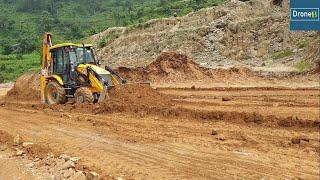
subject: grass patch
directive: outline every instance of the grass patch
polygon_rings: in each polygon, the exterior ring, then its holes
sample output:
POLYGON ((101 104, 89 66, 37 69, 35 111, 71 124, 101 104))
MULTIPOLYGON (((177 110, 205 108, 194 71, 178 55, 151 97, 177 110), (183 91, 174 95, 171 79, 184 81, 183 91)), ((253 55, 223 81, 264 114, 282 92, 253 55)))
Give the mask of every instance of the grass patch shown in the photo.
POLYGON ((273 59, 279 59, 289 56, 293 54, 293 51, 289 49, 285 49, 285 50, 274 53, 272 56, 273 59))
POLYGON ((116 39, 120 37, 120 33, 115 30, 112 31, 106 36, 99 40, 97 44, 98 48, 102 48, 104 47, 111 42, 116 39))
POLYGON ((299 62, 296 66, 296 67, 300 73, 303 73, 308 71, 309 69, 310 71, 311 64, 309 62, 305 61, 303 61, 299 62))
POLYGON ((152 25, 148 22, 143 22, 145 23, 140 23, 131 25, 127 27, 124 33, 127 34, 133 31, 140 30, 142 30, 150 27, 152 25))
POLYGON ((308 47, 308 45, 307 41, 303 41, 301 42, 300 42, 298 46, 299 48, 300 49, 304 49, 308 47))
POLYGON ((30 53, 32 54, 28 54, 21 56, 23 57, 12 54, 10 55, 0 55, 0 80, 5 83, 7 82, 14 81, 23 74, 30 71, 39 71, 40 69, 40 55, 37 53, 30 53))

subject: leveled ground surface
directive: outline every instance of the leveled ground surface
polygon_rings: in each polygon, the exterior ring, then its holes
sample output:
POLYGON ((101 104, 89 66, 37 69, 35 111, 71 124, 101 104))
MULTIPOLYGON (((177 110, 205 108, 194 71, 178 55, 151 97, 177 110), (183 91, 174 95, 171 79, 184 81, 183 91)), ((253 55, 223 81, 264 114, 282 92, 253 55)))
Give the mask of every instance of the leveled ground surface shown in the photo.
POLYGON ((55 108, 45 107, 41 109, 37 103, 9 101, 0 107, 0 130, 13 136, 19 133, 25 140, 49 147, 54 152, 63 153, 81 157, 81 164, 87 166, 103 175, 105 179, 120 177, 138 179, 213 179, 217 178, 230 179, 258 179, 262 178, 283 179, 299 178, 308 179, 318 179, 319 173, 319 89, 289 89, 240 88, 236 89, 212 89, 202 90, 180 89, 157 89, 162 94, 174 95, 174 108, 183 108, 185 111, 147 112, 114 112, 99 114, 88 112, 72 112, 63 106, 55 108), (245 114, 257 113, 243 120, 227 112, 240 112, 245 114), (218 112, 218 116, 210 116, 210 112, 214 114, 218 112), (192 114, 185 116, 183 112, 192 114))

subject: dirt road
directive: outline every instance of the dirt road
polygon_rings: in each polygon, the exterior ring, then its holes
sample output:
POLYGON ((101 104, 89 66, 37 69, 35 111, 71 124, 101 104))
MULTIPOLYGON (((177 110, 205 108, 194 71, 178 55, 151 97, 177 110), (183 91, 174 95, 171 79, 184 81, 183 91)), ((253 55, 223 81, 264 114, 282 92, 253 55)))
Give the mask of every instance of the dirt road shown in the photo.
POLYGON ((263 116, 276 115, 283 119, 293 115, 296 121, 302 119, 316 122, 311 127, 300 124, 290 127, 279 125, 273 127, 269 125, 264 124, 222 120, 202 120, 191 117, 180 116, 167 118, 156 114, 126 113, 95 114, 89 113, 71 113, 65 110, 57 110, 48 108, 41 110, 32 109, 32 106, 20 107, 8 104, 0 107, 0 130, 12 135, 21 134, 25 140, 47 146, 55 152, 68 154, 81 157, 81 163, 103 175, 106 180, 119 177, 135 179, 254 179, 262 178, 281 179, 299 178, 308 179, 317 179, 319 175, 319 130, 316 123, 319 119, 319 90, 315 89, 294 90, 256 89, 203 90, 167 89, 159 89, 161 93, 170 94, 176 97, 175 102, 177 107, 189 109, 194 111, 251 112, 262 114, 263 116), (229 97, 228 101, 221 101, 224 97, 229 97))

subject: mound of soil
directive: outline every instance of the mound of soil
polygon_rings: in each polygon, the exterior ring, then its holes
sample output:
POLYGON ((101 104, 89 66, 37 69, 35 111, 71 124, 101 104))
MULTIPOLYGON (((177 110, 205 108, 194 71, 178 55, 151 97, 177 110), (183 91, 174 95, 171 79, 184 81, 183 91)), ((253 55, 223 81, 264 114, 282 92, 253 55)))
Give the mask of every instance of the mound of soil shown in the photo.
MULTIPOLYGON (((140 104, 138 105, 146 104, 144 105, 151 104, 165 104, 169 102, 170 98, 166 95, 161 94, 155 90, 149 85, 139 84, 127 84, 129 85, 119 86, 114 88, 110 90, 109 94, 110 98, 105 104, 116 104, 124 106, 129 106, 140 104)), ((40 87, 39 74, 28 73, 20 77, 16 82, 11 90, 7 94, 6 99, 10 100, 29 101, 40 101, 40 87)))
POLYGON ((129 85, 118 86, 110 90, 109 94, 110 98, 109 102, 107 103, 111 103, 120 102, 126 104, 150 104, 159 105, 168 104, 171 100, 171 98, 167 95, 162 94, 157 91, 150 86, 151 85, 141 84, 127 84, 129 85))
POLYGON ((123 67, 119 67, 116 71, 122 76, 127 79, 131 81, 138 82, 142 81, 159 82, 180 82, 202 80, 212 81, 217 78, 236 77, 240 76, 243 77, 247 77, 253 75, 253 72, 249 69, 244 67, 240 67, 227 69, 211 69, 202 67, 194 61, 185 55, 174 52, 164 52, 153 62, 145 67, 129 68, 123 67))
POLYGON ((115 70, 118 73, 124 78, 131 81, 136 82, 142 82, 151 81, 147 71, 146 68, 142 67, 132 68, 123 67, 119 67, 119 68, 115 70))
MULTIPOLYGON (((178 82, 195 81, 200 80, 210 82, 221 79, 241 76, 242 77, 247 77, 253 75, 252 71, 246 68, 216 69, 210 69, 202 67, 189 58, 185 55, 174 52, 163 52, 157 59, 146 67, 130 68, 120 67, 116 70, 120 75, 133 82, 144 82, 148 81, 161 83, 162 82, 178 82)), ((16 82, 13 88, 8 93, 6 97, 10 99, 32 101, 40 101, 40 87, 39 74, 28 73, 20 77, 16 82)), ((155 98, 158 94, 150 87, 139 85, 126 85, 122 90, 118 87, 110 92, 113 99, 114 98, 118 98, 123 96, 128 101, 135 101, 139 102, 144 101, 148 101, 155 98), (130 95, 132 96, 128 99, 126 95, 130 95), (146 99, 140 99, 144 97, 146 99)), ((164 99, 162 97, 158 99, 164 99)))
POLYGON ((117 71, 124 77, 129 80, 134 81, 150 81, 154 82, 173 81, 197 80, 209 77, 212 75, 209 69, 201 67, 196 63, 185 55, 174 52, 163 52, 157 59, 146 67, 140 67, 131 69, 123 67, 119 67, 117 71))
POLYGON ((39 101, 40 99, 40 74, 28 73, 27 73, 18 78, 13 87, 10 91, 8 91, 6 98, 9 99, 19 100, 24 101, 39 101))
POLYGON ((196 80, 208 77, 212 76, 211 75, 210 69, 202 67, 191 59, 190 59, 185 55, 174 52, 164 52, 153 62, 148 66, 147 65, 147 70, 149 73, 150 78, 154 80, 155 81, 160 80, 165 77, 166 79, 177 80, 196 80))
POLYGON ((122 112, 145 113, 146 110, 151 109, 156 109, 160 107, 172 107, 173 105, 172 101, 172 97, 158 92, 149 85, 135 84, 127 84, 129 85, 120 86, 113 88, 109 93, 109 99, 105 102, 92 105, 84 104, 75 104, 73 110, 78 111, 90 111, 96 114, 101 114, 115 112, 122 112))

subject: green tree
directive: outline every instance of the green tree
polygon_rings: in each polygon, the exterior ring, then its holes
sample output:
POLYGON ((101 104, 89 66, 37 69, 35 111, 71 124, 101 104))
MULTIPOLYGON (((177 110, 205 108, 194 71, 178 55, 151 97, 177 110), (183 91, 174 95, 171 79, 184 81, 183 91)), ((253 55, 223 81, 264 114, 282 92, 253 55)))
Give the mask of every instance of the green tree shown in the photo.
MULTIPOLYGON (((4 76, 0 73, 0 83, 3 83, 5 79, 4 80, 4 76)), ((1 69, 1 68, 0 67, 0 69, 1 69)))
POLYGON ((0 42, 2 44, 0 44, 2 48, 2 54, 4 55, 8 55, 12 53, 12 48, 9 41, 5 39, 0 42))
POLYGON ((52 30, 54 23, 55 20, 51 14, 47 11, 43 11, 40 18, 39 22, 39 26, 38 28, 41 33, 47 32, 52 30))
POLYGON ((66 33, 65 32, 65 37, 70 40, 83 38, 84 36, 78 25, 71 23, 73 24, 69 24, 68 27, 68 29, 66 33))
POLYGON ((27 37, 23 37, 20 39, 18 49, 16 51, 17 54, 21 54, 30 53, 34 51, 38 48, 37 41, 35 37, 31 37, 25 36, 27 37))

